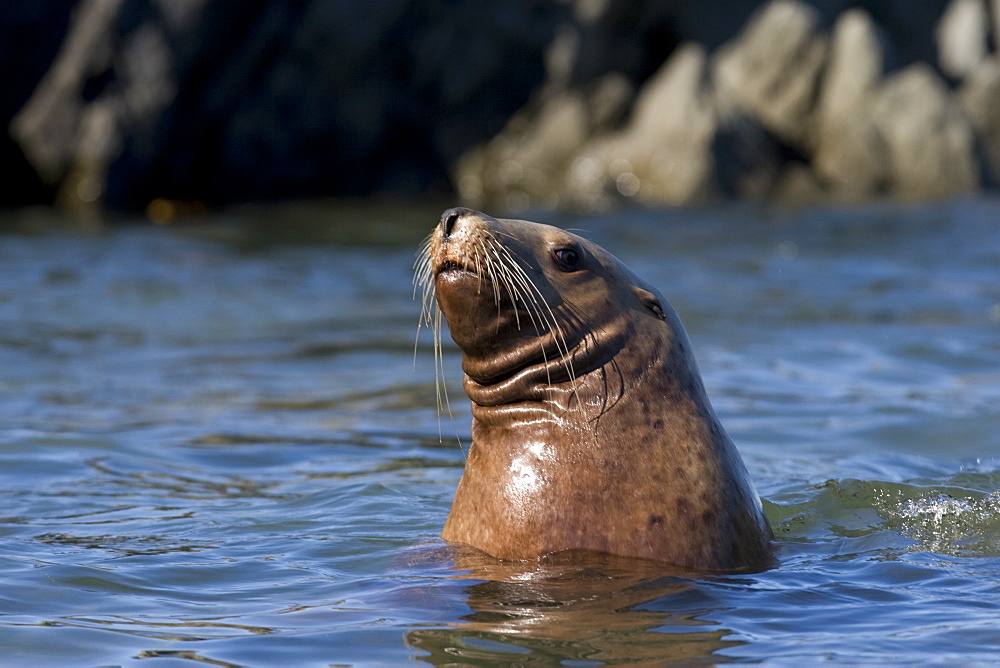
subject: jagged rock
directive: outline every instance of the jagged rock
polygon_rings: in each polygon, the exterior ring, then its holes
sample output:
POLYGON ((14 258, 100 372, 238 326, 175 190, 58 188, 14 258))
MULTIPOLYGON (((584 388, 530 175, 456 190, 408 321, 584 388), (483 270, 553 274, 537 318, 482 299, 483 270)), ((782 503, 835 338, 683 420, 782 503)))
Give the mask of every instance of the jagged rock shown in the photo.
POLYGON ((867 12, 854 8, 841 15, 833 29, 829 58, 821 84, 813 122, 814 134, 809 143, 816 148, 811 163, 817 173, 841 198, 858 199, 878 192, 886 183, 888 172, 885 148, 869 112, 872 93, 880 83, 885 71, 885 40, 867 12))
MULTIPOLYGON (((932 196, 966 191, 977 183, 976 143, 951 90, 929 70, 883 82, 888 60, 938 62, 932 28, 940 22, 941 66, 952 80, 962 77, 961 99, 997 170, 996 83, 984 52, 1000 35, 985 36, 987 10, 1000 27, 1000 0, 949 0, 932 1, 868 0, 836 21, 831 44, 824 31, 848 5, 844 0, 735 0, 729 3, 680 3, 675 0, 454 0, 444 12, 438 0, 301 0, 241 0, 238 13, 223 0, 36 0, 12 5, 0 25, 0 51, 19 64, 0 94, 0 123, 9 124, 9 140, 0 142, 0 166, 15 173, 0 184, 9 191, 35 182, 34 198, 59 198, 70 205, 100 201, 118 208, 140 208, 158 197, 219 203, 270 198, 368 194, 446 192, 451 183, 468 203, 491 202, 510 209, 526 205, 606 207, 621 199, 659 204, 694 203, 721 196, 761 198, 784 192, 801 198, 823 186, 842 196, 893 195, 932 196), (42 37, 37 50, 23 35, 44 27, 59 37, 42 37)), ((0 190, 1 202, 25 202, 0 190)))
POLYGON ((952 97, 944 81, 926 64, 915 64, 888 79, 875 95, 871 108, 872 121, 885 146, 889 165, 889 186, 894 194, 904 197, 925 199, 973 191, 979 186, 982 170, 978 160, 972 127, 959 105, 952 97))
POLYGON ((951 0, 942 17, 935 32, 939 66, 944 73, 956 79, 961 79, 971 73, 987 55, 987 42, 989 31, 989 18, 985 0, 951 0))
POLYGON ((814 204, 830 199, 830 192, 817 178, 816 173, 808 166, 799 162, 793 162, 784 167, 772 189, 771 196, 773 200, 782 204, 794 206, 814 204))
POLYGON ((990 0, 990 14, 993 31, 992 32, 992 41, 994 49, 994 53, 1000 51, 1000 0, 990 0))
POLYGON ((515 115, 495 138, 466 152, 457 162, 452 175, 462 200, 473 206, 485 207, 498 206, 513 210, 534 206, 552 207, 570 204, 590 207, 587 203, 568 184, 579 154, 591 138, 605 134, 624 114, 634 95, 631 85, 620 75, 608 74, 584 89, 564 89, 556 84, 531 106, 515 115))
POLYGON ((706 56, 701 46, 685 45, 679 49, 656 75, 649 80, 636 101, 631 121, 624 130, 597 144, 588 154, 601 165, 602 189, 649 203, 679 204, 705 200, 711 193, 714 166, 710 149, 717 127, 717 121, 706 85, 706 56))
POLYGON ((494 203, 514 208, 557 203, 590 209, 608 209, 616 200, 631 199, 649 204, 692 204, 723 196, 762 198, 772 186, 781 166, 776 144, 754 119, 736 108, 717 110, 707 76, 707 57, 703 48, 694 44, 683 45, 647 83, 636 100, 628 123, 619 131, 600 133, 594 121, 599 105, 575 95, 557 95, 549 98, 540 110, 514 118, 497 138, 484 147, 471 152, 461 161, 457 179, 462 197, 476 206, 494 203))
POLYGON ((1000 185, 1000 113, 1000 59, 987 59, 967 78, 959 92, 959 98, 971 122, 977 131, 985 148, 993 187, 1000 185))
POLYGON ((806 122, 812 107, 819 75, 822 69, 827 50, 827 38, 819 31, 819 16, 814 8, 796 0, 773 0, 752 16, 743 32, 734 40, 720 49, 713 61, 713 77, 721 105, 732 105, 745 110, 758 119, 763 126, 784 141, 794 144, 804 143, 806 122))
POLYGON ((724 195, 757 198, 769 191, 779 168, 776 145, 755 120, 736 109, 717 109, 707 75, 707 57, 700 45, 688 44, 681 47, 655 76, 648 81, 636 102, 631 122, 619 132, 596 142, 579 156, 567 187, 579 201, 600 201, 601 197, 633 198, 648 204, 693 204, 724 195))
POLYGON ((184 21, 205 1, 179 3, 166 13, 164 23, 143 22, 125 35, 119 35, 119 25, 125 4, 122 0, 85 0, 78 8, 67 38, 54 63, 22 110, 12 120, 10 131, 45 182, 60 184, 58 200, 71 209, 89 206, 105 195, 107 169, 120 154, 127 137, 136 137, 152 130, 159 116, 173 100, 178 86, 173 74, 173 55, 165 29, 185 29, 184 21), (95 73, 113 71, 116 84, 99 91, 91 97, 87 92, 95 73))
POLYGON ((833 27, 829 55, 819 90, 818 101, 815 113, 815 121, 819 133, 823 134, 845 122, 863 99, 877 86, 885 73, 886 63, 886 40, 868 13, 861 9, 851 9, 842 14, 833 27))
MULTIPOLYGON (((869 106, 864 106, 842 124, 828 133, 812 161, 813 169, 839 199, 858 200, 883 192, 890 186, 891 163, 885 140, 876 125, 869 106)), ((870 100, 866 100, 866 105, 870 104, 870 100)))
POLYGON ((821 33, 815 11, 791 0, 777 0, 762 8, 743 33, 711 59, 701 45, 683 44, 645 83, 623 128, 609 133, 586 121, 593 105, 580 98, 551 95, 540 111, 518 116, 486 150, 474 152, 464 164, 459 188, 477 204, 496 202, 511 207, 559 204, 602 210, 623 199, 658 205, 692 204, 727 196, 756 199, 770 196, 797 201, 828 191, 838 199, 860 199, 878 194, 933 197, 975 189, 980 175, 971 128, 955 105, 945 84, 927 68, 915 67, 888 81, 884 79, 893 48, 866 11, 856 9, 843 14, 835 25, 831 42, 821 33), (809 162, 787 162, 796 152, 809 162))
MULTIPOLYGON (((69 36, 58 53, 56 60, 39 84, 30 100, 11 122, 10 131, 43 178, 51 182, 62 176, 70 166, 79 143, 79 131, 83 121, 85 101, 79 95, 91 71, 107 69, 113 54, 108 47, 112 26, 124 0, 87 0, 78 7, 69 36)), ((91 141, 90 152, 96 150, 91 141)))
POLYGON ((125 208, 142 207, 156 197, 224 202, 265 198, 360 194, 383 191, 419 193, 447 187, 447 166, 469 146, 486 139, 527 100, 546 75, 541 56, 569 11, 561 4, 536 0, 514 0, 500 5, 479 0, 461 0, 444 12, 434 2, 346 0, 285 3, 278 0, 243 0, 238 13, 220 0, 80 0, 58 57, 13 122, 12 135, 37 172, 61 190, 65 202, 102 197, 108 205, 125 208))
POLYGON ((501 134, 485 145, 474 149, 460 159, 455 174, 455 179, 464 202, 481 207, 495 204, 508 209, 522 209, 532 204, 541 204, 551 207, 559 204, 562 176, 574 154, 586 140, 590 130, 590 121, 586 103, 580 94, 559 93, 546 100, 537 111, 521 113, 515 116, 501 134))

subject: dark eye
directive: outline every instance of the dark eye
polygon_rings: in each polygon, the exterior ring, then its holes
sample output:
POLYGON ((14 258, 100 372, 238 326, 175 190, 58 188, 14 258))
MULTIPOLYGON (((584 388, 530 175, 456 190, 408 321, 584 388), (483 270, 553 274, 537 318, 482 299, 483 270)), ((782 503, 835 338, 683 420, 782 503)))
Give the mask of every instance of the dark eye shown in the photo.
POLYGON ((575 271, 579 268, 580 262, 580 255, 578 251, 572 248, 564 247, 566 248, 557 248, 552 251, 554 259, 561 270, 567 272, 575 271))

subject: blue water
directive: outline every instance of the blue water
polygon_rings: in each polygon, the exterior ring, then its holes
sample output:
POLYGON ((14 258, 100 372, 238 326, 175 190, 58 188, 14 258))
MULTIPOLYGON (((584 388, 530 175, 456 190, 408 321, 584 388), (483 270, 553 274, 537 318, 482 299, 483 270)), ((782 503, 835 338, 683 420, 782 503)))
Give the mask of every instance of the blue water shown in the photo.
POLYGON ((453 417, 437 415, 433 356, 425 331, 413 356, 419 305, 412 300, 411 267, 417 242, 436 223, 437 209, 350 206, 236 212, 197 224, 155 228, 136 223, 80 232, 36 221, 51 214, 8 212, 0 242, 0 665, 194 665, 463 664, 779 661, 786 662, 995 661, 1000 655, 1000 200, 961 200, 939 204, 779 210, 732 207, 691 211, 628 211, 594 217, 543 218, 596 239, 663 291, 685 321, 716 409, 748 464, 778 537, 780 566, 766 573, 734 576, 681 575, 636 562, 498 564, 448 550, 437 538, 462 468, 470 421, 455 348, 448 346, 444 369, 453 417))

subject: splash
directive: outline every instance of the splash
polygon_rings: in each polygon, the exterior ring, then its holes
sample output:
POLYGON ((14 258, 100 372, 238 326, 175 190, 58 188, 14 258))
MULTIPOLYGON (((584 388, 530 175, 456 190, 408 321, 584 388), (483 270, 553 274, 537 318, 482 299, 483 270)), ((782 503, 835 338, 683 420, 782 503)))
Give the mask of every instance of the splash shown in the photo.
POLYGON ((1000 557, 1000 492, 997 473, 962 473, 936 482, 928 481, 905 483, 851 479, 830 480, 815 487, 808 496, 791 503, 765 502, 766 510, 778 537, 786 540, 827 543, 841 552, 879 550, 885 556, 909 552, 928 552, 957 557, 1000 557))
POLYGON ((956 556, 1000 556, 1000 490, 979 498, 969 497, 962 498, 942 493, 930 498, 908 500, 899 505, 894 512, 890 510, 887 519, 899 522, 901 533, 919 542, 924 548, 934 552, 956 556))

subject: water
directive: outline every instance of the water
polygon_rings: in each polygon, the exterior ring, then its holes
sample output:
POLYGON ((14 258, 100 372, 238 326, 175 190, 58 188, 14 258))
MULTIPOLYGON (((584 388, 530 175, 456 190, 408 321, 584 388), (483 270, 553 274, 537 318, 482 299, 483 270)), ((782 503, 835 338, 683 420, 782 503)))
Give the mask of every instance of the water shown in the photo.
POLYGON ((714 405, 747 461, 778 537, 781 567, 761 574, 728 576, 664 573, 655 565, 610 559, 585 566, 556 560, 514 567, 448 551, 437 538, 464 460, 456 437, 469 441, 469 410, 460 392, 459 360, 451 347, 445 368, 454 420, 436 414, 433 360, 426 336, 413 359, 418 306, 412 299, 410 272, 414 249, 437 217, 433 210, 356 206, 235 213, 208 227, 175 229, 123 226, 97 234, 17 231, 0 236, 0 664, 181 665, 531 663, 581 665, 672 660, 806 662, 991 661, 1000 653, 1000 201, 964 200, 932 205, 772 211, 738 207, 689 212, 640 212, 557 220, 608 247, 666 294, 688 326, 714 405))

